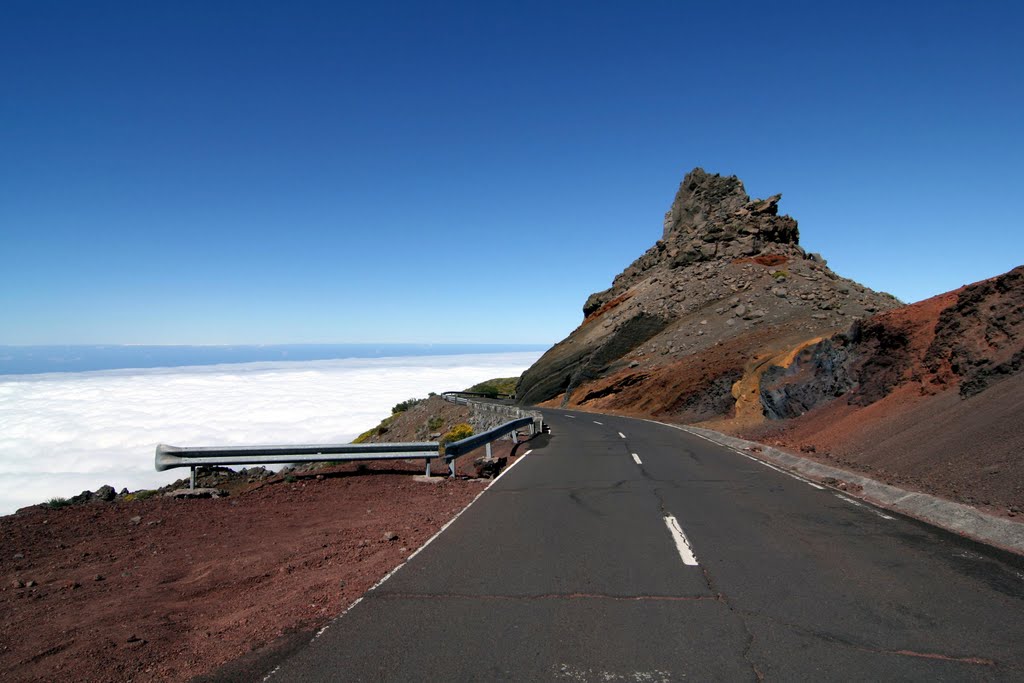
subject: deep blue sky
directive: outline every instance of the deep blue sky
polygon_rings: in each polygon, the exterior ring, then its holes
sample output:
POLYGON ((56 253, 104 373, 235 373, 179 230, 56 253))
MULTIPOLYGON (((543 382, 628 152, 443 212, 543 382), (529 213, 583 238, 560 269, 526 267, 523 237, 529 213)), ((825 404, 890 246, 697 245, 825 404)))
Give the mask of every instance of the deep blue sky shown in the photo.
POLYGON ((1013 2, 832 3, 558 2, 376 3, 304 2, 61 2, 5 0, 0 15, 0 343, 554 342, 578 325, 582 303, 660 237, 662 218, 684 174, 694 166, 741 177, 754 197, 783 192, 782 210, 799 220, 803 246, 824 254, 835 271, 911 302, 1024 264, 1024 40, 1024 4, 1013 2))

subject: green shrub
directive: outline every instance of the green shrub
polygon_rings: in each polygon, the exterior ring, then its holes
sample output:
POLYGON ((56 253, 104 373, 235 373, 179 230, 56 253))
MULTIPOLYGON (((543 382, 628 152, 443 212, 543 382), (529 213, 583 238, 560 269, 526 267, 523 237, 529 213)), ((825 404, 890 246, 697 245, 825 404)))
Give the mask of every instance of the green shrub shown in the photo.
POLYGON ((782 279, 788 277, 788 272, 783 270, 778 270, 771 273, 772 277, 776 279, 782 279))
POLYGON ((428 429, 432 430, 436 430, 442 427, 444 423, 444 418, 437 416, 433 416, 428 420, 427 425, 428 429))
POLYGON ((71 501, 63 497, 54 497, 47 500, 44 504, 51 508, 56 509, 64 507, 71 505, 71 501))
POLYGON ((423 402, 427 399, 410 398, 395 405, 392 409, 392 415, 406 411, 415 406, 423 402))
POLYGON ((127 502, 136 501, 142 501, 157 495, 159 491, 155 490, 141 490, 124 495, 123 500, 127 502))

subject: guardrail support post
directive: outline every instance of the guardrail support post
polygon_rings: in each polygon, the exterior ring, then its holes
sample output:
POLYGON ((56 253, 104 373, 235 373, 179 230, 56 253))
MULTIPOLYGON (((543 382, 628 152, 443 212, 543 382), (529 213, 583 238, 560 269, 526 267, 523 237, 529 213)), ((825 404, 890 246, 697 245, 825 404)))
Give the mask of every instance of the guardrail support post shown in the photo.
POLYGON ((430 459, 426 459, 425 462, 425 475, 428 479, 431 475, 430 459))
POLYGON ((486 453, 485 460, 489 462, 492 461, 492 454, 491 443, 489 442, 485 445, 486 453))
POLYGON ((190 475, 190 490, 194 490, 196 486, 196 466, 193 466, 189 469, 191 470, 190 475))

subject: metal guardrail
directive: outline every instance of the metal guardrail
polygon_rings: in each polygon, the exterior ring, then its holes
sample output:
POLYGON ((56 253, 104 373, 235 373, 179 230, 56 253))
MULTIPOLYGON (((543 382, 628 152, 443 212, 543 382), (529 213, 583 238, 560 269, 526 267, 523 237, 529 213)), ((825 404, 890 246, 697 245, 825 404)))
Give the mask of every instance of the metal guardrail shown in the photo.
POLYGON ((521 427, 531 426, 531 434, 535 432, 535 420, 531 417, 526 417, 511 421, 487 431, 467 437, 459 441, 449 443, 445 447, 445 459, 455 458, 501 438, 507 434, 517 432, 521 427))
POLYGON ((517 443, 519 429, 529 426, 531 436, 543 430, 543 421, 539 413, 523 411, 513 406, 475 401, 445 394, 445 400, 519 417, 487 431, 445 445, 442 456, 440 442, 348 444, 271 445, 244 447, 179 447, 163 444, 156 446, 155 465, 157 472, 185 466, 191 468, 190 487, 195 489, 196 469, 202 466, 218 466, 313 462, 419 459, 425 460, 425 475, 431 476, 430 462, 433 458, 444 457, 453 478, 455 474, 455 458, 486 445, 486 458, 491 459, 491 443, 511 433, 517 443))
POLYGON ((513 443, 518 443, 518 429, 529 425, 531 436, 537 433, 542 428, 533 417, 524 417, 504 424, 482 433, 470 436, 457 442, 451 442, 445 446, 445 459, 449 465, 451 478, 455 476, 455 459, 482 446, 486 447, 486 460, 492 460, 491 443, 501 438, 507 434, 513 434, 513 443))
MULTIPOLYGON (((513 404, 490 401, 473 400, 479 397, 487 397, 487 395, 471 392, 445 392, 440 396, 445 400, 457 404, 470 406, 474 411, 499 414, 514 419, 487 431, 447 445, 445 456, 454 477, 454 458, 486 444, 486 458, 491 459, 491 450, 490 443, 525 426, 530 426, 530 433, 533 435, 544 431, 543 416, 537 411, 527 411, 513 404)), ((513 441, 518 437, 513 436, 513 441)))
POLYGON ((442 397, 446 399, 450 396, 455 397, 468 397, 494 399, 506 400, 509 399, 516 399, 514 394, 493 393, 457 391, 442 392, 442 397))
POLYGON ((467 392, 444 392, 440 398, 452 403, 470 406, 475 410, 485 412, 500 413, 517 419, 529 416, 542 421, 542 415, 537 411, 524 410, 517 405, 510 403, 503 403, 493 399, 489 400, 474 400, 480 397, 487 397, 467 392))
POLYGON ((161 444, 156 447, 155 460, 156 471, 162 471, 179 467, 191 467, 190 488, 195 488, 196 468, 202 466, 218 466, 307 462, 354 461, 372 460, 425 459, 426 476, 430 476, 430 459, 441 457, 438 442, 407 443, 341 444, 234 447, 178 447, 161 444))
POLYGON ((449 402, 464 405, 470 405, 470 399, 459 392, 446 392, 441 395, 442 399, 449 402))

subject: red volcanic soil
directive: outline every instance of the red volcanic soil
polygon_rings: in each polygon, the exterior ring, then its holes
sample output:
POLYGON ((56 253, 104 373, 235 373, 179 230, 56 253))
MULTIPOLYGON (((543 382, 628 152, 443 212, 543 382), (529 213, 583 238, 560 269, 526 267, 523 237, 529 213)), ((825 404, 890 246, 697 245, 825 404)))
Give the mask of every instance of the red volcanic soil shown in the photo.
POLYGON ((1024 376, 1015 376, 976 396, 962 400, 954 390, 923 398, 915 387, 901 386, 883 400, 861 409, 837 400, 779 429, 747 434, 767 443, 803 451, 803 455, 893 484, 979 507, 991 513, 1015 517, 1024 511, 1024 434, 1020 421, 1024 411, 1024 376))
MULTIPOLYGON (((251 483, 226 498, 195 500, 152 498, 142 501, 97 502, 56 509, 37 506, 0 518, 0 614, 0 679, 24 681, 186 681, 247 654, 256 659, 288 639, 306 642, 309 632, 326 624, 407 557, 480 493, 484 483, 469 479, 416 483, 411 475, 422 472, 420 463, 349 465, 251 483)), ((508 454, 510 442, 495 442, 495 457, 508 454)), ((459 460, 472 462, 473 453, 459 460)))
POLYGON ((591 381, 575 391, 564 407, 560 397, 540 404, 549 407, 563 407, 587 411, 615 413, 628 416, 665 418, 682 423, 691 423, 723 416, 734 417, 732 386, 744 375, 744 368, 756 361, 752 349, 759 349, 766 357, 796 343, 798 336, 772 325, 729 338, 700 352, 667 361, 649 368, 626 367, 608 375, 591 381))

